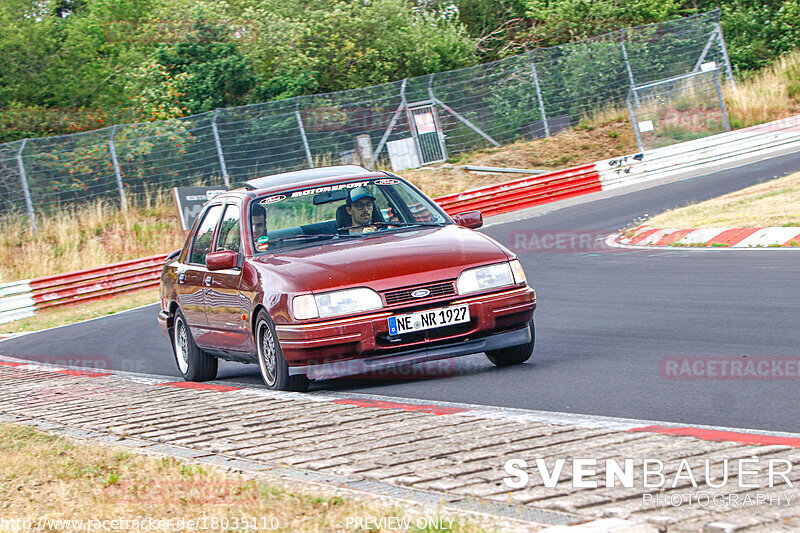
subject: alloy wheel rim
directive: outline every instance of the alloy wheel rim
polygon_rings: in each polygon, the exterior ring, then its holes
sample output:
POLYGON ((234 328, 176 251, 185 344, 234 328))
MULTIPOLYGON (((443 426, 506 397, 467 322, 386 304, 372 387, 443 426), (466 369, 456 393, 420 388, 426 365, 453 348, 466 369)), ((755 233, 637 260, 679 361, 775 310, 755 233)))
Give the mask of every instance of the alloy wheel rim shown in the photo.
POLYGON ((175 327, 175 344, 176 358, 180 371, 185 375, 188 371, 189 366, 188 347, 188 332, 182 319, 178 318, 175 327))
POLYGON ((277 358, 277 352, 274 338, 270 329, 266 322, 259 323, 259 361, 264 380, 269 386, 273 386, 276 382, 277 358))

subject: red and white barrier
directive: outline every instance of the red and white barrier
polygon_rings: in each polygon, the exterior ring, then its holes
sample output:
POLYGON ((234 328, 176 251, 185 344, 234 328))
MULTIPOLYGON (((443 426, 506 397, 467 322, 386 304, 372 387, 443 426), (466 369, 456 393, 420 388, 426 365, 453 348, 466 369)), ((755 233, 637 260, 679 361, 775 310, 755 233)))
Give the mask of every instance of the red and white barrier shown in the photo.
POLYGON ((167 254, 162 254, 69 273, 19 281, 0 285, 0 324, 36 315, 37 310, 86 302, 110 297, 119 294, 158 286, 162 267, 167 254))
POLYGON ((536 176, 519 179, 490 186, 439 197, 434 200, 450 215, 472 210, 480 210, 486 216, 491 216, 569 198, 602 190, 599 174, 596 169, 596 164, 592 163, 536 176))

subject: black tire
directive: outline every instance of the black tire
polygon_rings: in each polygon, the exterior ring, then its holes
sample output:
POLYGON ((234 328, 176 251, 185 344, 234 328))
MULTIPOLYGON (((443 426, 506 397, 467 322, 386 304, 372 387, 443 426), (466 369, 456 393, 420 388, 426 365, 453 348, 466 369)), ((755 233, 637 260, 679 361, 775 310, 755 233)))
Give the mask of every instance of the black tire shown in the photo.
POLYGON ((216 377, 218 366, 218 360, 199 348, 194 341, 184 316, 181 311, 177 310, 174 318, 172 339, 173 349, 178 370, 186 381, 199 382, 212 380, 216 377))
POLYGON ((274 390, 303 392, 307 391, 310 383, 309 379, 304 375, 289 376, 288 365, 283 355, 276 333, 274 325, 267 312, 262 309, 257 316, 255 333, 258 361, 263 381, 268 388, 274 390))
POLYGON ((529 359, 533 353, 535 341, 535 329, 533 319, 529 325, 531 336, 531 341, 527 343, 498 350, 485 352, 487 357, 496 367, 504 367, 523 363, 529 359))

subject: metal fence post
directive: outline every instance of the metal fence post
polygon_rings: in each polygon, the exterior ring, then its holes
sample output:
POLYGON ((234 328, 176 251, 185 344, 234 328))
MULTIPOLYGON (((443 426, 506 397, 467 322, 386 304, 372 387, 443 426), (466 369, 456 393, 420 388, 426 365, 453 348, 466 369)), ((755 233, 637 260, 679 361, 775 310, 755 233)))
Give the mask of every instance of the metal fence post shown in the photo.
POLYGON ((117 184, 121 202, 122 211, 127 214, 128 210, 128 206, 126 196, 124 190, 120 169, 115 148, 114 138, 117 130, 117 125, 113 125, 111 135, 108 145, 117 184))
POLYGON ((31 227, 34 235, 38 235, 37 227, 30 193, 26 176, 22 154, 28 139, 23 139, 23 140, 17 155, 18 169, 19 169, 22 188, 26 205, 26 209, 29 217, 31 227))
POLYGON ((716 32, 719 38, 721 48, 726 67, 726 71, 731 87, 736 88, 735 81, 733 76, 732 71, 730 60, 728 55, 725 43, 720 24, 717 21, 715 24, 716 28, 716 32))
POLYGON ((723 96, 719 79, 719 70, 717 69, 714 76, 714 80, 718 97, 719 102, 722 113, 726 131, 731 131, 731 128, 727 111, 723 96))
POLYGON ((226 187, 230 188, 230 183, 225 161, 219 136, 216 122, 219 109, 216 109, 214 113, 211 126, 222 174, 223 180, 226 187))
MULTIPOLYGON (((435 123, 438 134, 440 147, 442 151, 442 156, 445 160, 448 158, 445 137, 443 130, 441 127, 440 122, 438 118, 438 113, 434 113, 435 123)), ((434 73, 431 73, 429 77, 428 89, 429 97, 434 106, 436 105, 436 101, 433 89, 434 73)))
POLYGON ((550 131, 545 110, 544 103, 540 87, 538 75, 535 63, 535 50, 532 50, 530 60, 532 73, 539 107, 541 117, 543 122, 545 135, 546 137, 550 137, 550 131))
MULTIPOLYGON (((635 83, 626 48, 624 40, 625 38, 625 30, 624 28, 620 30, 620 43, 622 52, 628 75, 631 88, 635 87, 635 83)), ((638 96, 635 91, 633 93, 637 108, 639 105, 638 96)))
POLYGON ((405 83, 401 95, 402 106, 404 107, 409 128, 417 155, 420 166, 424 160, 424 159, 417 130, 413 115, 408 106, 407 98, 405 94, 405 83))
POLYGON ((401 113, 406 106, 405 90, 407 82, 407 78, 402 80, 400 91, 401 102, 396 109, 391 119, 389 124, 384 132, 376 150, 374 151, 372 159, 368 165, 368 169, 373 169, 380 153, 384 147, 398 120, 401 113))
POLYGON ((308 164, 310 168, 314 168, 313 159, 311 154, 309 145, 307 137, 301 115, 299 111, 299 97, 296 97, 295 114, 298 125, 302 139, 303 144, 308 164))
POLYGON ((637 120, 631 104, 631 93, 634 93, 636 91, 631 90, 628 95, 626 99, 626 104, 628 109, 631 122, 634 131, 635 137, 637 144, 640 153, 644 153, 644 149, 640 134, 637 120))
POLYGON ((701 67, 704 62, 707 55, 710 49, 717 37, 718 30, 715 29, 710 36, 694 67, 692 71, 698 71, 701 67))
POLYGON ((496 140, 481 130, 471 122, 445 103, 437 98, 433 101, 438 104, 454 117, 462 122, 474 131, 492 144, 497 147, 502 146, 496 140))

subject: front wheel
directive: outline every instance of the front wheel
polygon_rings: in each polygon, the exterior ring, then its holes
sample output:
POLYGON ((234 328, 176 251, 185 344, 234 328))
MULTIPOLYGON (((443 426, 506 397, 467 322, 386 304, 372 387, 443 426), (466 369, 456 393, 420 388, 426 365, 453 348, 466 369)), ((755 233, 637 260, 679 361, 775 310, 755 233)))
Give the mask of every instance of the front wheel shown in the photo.
POLYGON ((502 367, 520 364, 528 360, 533 353, 535 340, 535 329, 533 319, 529 325, 531 336, 531 340, 527 343, 502 349, 486 352, 486 356, 495 366, 502 367))
POLYGON ((173 348, 178 368, 183 378, 187 381, 200 382, 212 380, 216 377, 218 366, 218 360, 200 349, 194 341, 184 316, 181 311, 177 309, 173 326, 173 348))
POLYGON ((268 388, 274 390, 306 392, 310 383, 305 375, 289 376, 288 365, 284 357, 272 322, 265 310, 261 310, 257 317, 255 334, 258 353, 258 361, 263 381, 268 388))

